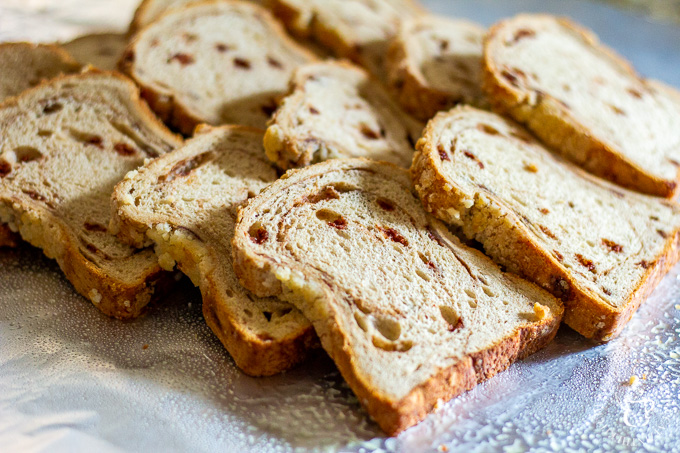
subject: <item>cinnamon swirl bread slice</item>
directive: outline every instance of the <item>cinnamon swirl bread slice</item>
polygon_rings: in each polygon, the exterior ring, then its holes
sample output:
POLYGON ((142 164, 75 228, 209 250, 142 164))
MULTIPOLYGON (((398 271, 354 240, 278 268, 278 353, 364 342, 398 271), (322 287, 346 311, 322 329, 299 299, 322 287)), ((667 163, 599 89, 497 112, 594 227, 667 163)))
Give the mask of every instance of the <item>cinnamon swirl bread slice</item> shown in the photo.
POLYGON ((444 221, 461 227, 465 235, 482 243, 487 253, 510 270, 526 277, 563 299, 566 307, 565 322, 584 336, 607 341, 618 334, 647 295, 679 257, 680 207, 670 201, 629 191, 588 174, 569 162, 547 151, 518 126, 495 114, 467 107, 458 107, 447 113, 441 113, 428 123, 424 137, 419 141, 411 172, 417 191, 428 210, 444 221))
POLYGON ((182 142, 162 125, 139 98, 139 92, 130 81, 115 73, 88 72, 54 79, 9 100, 0 106, 0 222, 7 224, 31 244, 41 248, 48 257, 55 259, 77 291, 89 299, 105 314, 119 318, 136 317, 148 303, 166 274, 159 267, 152 249, 137 250, 120 242, 107 229, 110 218, 109 200, 114 187, 126 173, 142 164, 145 159, 160 156, 182 142))
POLYGON ((176 264, 202 290, 204 319, 244 372, 251 375, 272 375, 293 366, 304 358, 308 349, 318 344, 311 325, 295 307, 274 298, 258 298, 240 286, 233 270, 231 245, 238 206, 278 178, 276 172, 267 160, 262 149, 262 130, 231 126, 217 128, 200 128, 195 137, 178 149, 155 160, 132 172, 116 187, 112 199, 114 229, 118 231, 120 238, 137 246, 154 245, 161 264, 166 270, 172 270, 176 264))
POLYGON ((388 434, 396 434, 421 420, 442 400, 448 400, 508 367, 512 361, 526 356, 547 344, 554 336, 562 315, 562 305, 550 294, 512 274, 503 273, 488 257, 461 244, 442 224, 427 213, 413 193, 407 172, 393 165, 361 159, 332 160, 288 173, 254 198, 240 212, 233 243, 235 271, 247 288, 262 296, 277 296, 296 305, 313 325, 323 345, 366 410, 388 434))

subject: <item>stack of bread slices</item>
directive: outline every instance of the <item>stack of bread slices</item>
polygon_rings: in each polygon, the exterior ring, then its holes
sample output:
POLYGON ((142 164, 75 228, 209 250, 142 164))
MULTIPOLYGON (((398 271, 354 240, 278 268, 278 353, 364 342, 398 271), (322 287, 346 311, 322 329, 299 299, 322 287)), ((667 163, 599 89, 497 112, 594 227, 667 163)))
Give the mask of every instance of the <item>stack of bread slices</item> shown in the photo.
POLYGON ((544 15, 522 15, 499 22, 489 30, 465 20, 433 16, 413 0, 143 0, 126 35, 93 35, 65 44, 75 58, 58 45, 0 44, 0 143, 0 246, 15 246, 23 239, 57 261, 74 288, 105 314, 122 319, 139 317, 153 299, 161 302, 179 270, 201 289, 204 318, 239 367, 251 376, 275 375, 303 362, 310 351, 320 346, 328 353, 370 416, 391 436, 416 424, 435 408, 551 342, 562 321, 587 338, 603 342, 615 337, 679 256, 680 207, 672 199, 678 188, 680 160, 680 95, 675 89, 639 76, 629 63, 598 42, 593 33, 565 19, 544 15))

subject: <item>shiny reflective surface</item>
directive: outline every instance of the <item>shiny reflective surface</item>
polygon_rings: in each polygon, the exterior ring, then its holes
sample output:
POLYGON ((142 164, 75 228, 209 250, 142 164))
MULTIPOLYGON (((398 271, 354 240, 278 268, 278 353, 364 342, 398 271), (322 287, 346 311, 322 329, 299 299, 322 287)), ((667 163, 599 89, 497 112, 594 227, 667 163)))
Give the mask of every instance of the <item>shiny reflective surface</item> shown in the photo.
MULTIPOLYGON (((461 451, 580 451, 680 451, 680 267, 676 267, 634 317, 620 338, 604 345, 593 345, 564 327, 551 346, 446 405, 422 423, 393 439, 386 439, 367 418, 329 359, 321 353, 285 375, 258 380, 241 374, 202 320, 199 292, 184 280, 173 296, 156 305, 146 317, 126 324, 103 317, 91 304, 75 294, 54 263, 27 245, 17 250, 0 250, 0 445, 3 451, 33 450, 68 451, 307 451, 394 452, 461 451)), ((680 85, 680 50, 677 45, 680 28, 648 23, 638 18, 585 2, 495 1, 440 1, 425 2, 436 11, 463 14, 487 24, 518 10, 546 10, 571 15, 595 29, 605 41, 633 60, 643 73, 680 85), (621 35, 633 35, 628 45, 621 35)), ((100 28, 124 27, 135 1, 35 0, 0 0, 0 39, 68 39, 75 34, 100 28)))

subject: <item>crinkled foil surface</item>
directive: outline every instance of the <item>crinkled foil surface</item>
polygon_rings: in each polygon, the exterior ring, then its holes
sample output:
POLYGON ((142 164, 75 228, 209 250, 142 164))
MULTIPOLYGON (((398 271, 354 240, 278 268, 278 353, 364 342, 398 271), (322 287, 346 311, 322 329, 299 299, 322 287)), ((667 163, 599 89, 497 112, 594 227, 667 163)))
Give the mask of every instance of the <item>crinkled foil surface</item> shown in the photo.
MULTIPOLYGON (((146 316, 127 324, 106 318, 75 292, 55 264, 29 245, 15 250, 0 250, 0 451, 192 451, 284 452, 291 451, 393 452, 464 451, 680 451, 680 267, 675 268, 638 312, 619 339, 596 346, 563 327, 551 346, 449 403, 415 427, 396 438, 385 438, 362 410, 330 360, 322 353, 284 375, 259 380, 241 374, 202 320, 200 294, 185 281, 146 316), (638 383, 630 385, 631 376, 638 376, 638 383)), ((680 86, 680 27, 650 22, 598 4, 576 1, 445 0, 424 2, 436 12, 472 18, 486 24, 521 11, 546 11, 568 15, 594 29, 607 43, 632 60, 643 74, 680 86)), ((0 0, 0 40, 66 40, 80 33, 106 29, 124 29, 136 0, 0 0)))

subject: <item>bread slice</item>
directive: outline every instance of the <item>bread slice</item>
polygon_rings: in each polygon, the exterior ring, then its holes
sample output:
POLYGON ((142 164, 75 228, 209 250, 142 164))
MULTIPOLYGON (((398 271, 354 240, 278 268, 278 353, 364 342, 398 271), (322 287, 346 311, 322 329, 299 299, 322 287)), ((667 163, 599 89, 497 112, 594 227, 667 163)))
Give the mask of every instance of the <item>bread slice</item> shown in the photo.
POLYGON ((323 62, 303 66, 294 73, 289 94, 283 98, 267 130, 264 141, 267 156, 281 168, 286 169, 304 166, 332 158, 353 157, 364 157, 391 162, 407 168, 411 161, 415 142, 422 132, 423 124, 405 114, 378 82, 374 80, 364 71, 350 64, 342 62, 323 62))
POLYGON ((3 71, 0 75, 0 102, 11 96, 15 96, 28 89, 38 84, 43 80, 53 78, 59 75, 80 72, 80 65, 62 49, 56 45, 37 44, 18 42, 16 43, 0 43, 0 67, 3 71))
POLYGON ((311 39, 328 48, 338 57, 350 59, 366 68, 382 81, 386 80, 385 61, 390 41, 394 36, 402 20, 419 15, 426 12, 416 0, 270 0, 269 5, 275 15, 284 23, 291 33, 301 38, 311 39))
POLYGON ((119 61, 128 42, 126 35, 122 33, 96 33, 81 36, 63 44, 62 47, 82 65, 91 65, 102 70, 115 70, 119 61))
POLYGON ((564 300, 566 307, 565 322, 586 337, 607 341, 618 334, 644 299, 679 258, 680 207, 669 201, 628 191, 588 174, 569 162, 547 151, 518 126, 497 115, 468 107, 459 107, 447 113, 441 113, 430 122, 418 146, 412 169, 412 176, 417 190, 427 209, 443 220, 461 227, 465 235, 482 243, 486 252, 509 270, 526 277, 564 300))
POLYGON ((302 360, 311 347, 318 344, 311 325, 295 307, 276 299, 255 297, 240 286, 233 270, 231 248, 237 207, 277 178, 276 172, 266 159, 262 147, 263 131, 237 126, 217 128, 200 128, 195 137, 182 147, 151 162, 129 174, 116 188, 112 197, 113 215, 113 229, 118 231, 121 239, 139 246, 154 244, 161 264, 166 270, 172 270, 176 264, 201 290, 203 298, 203 311, 206 321, 243 371, 256 376, 276 374, 289 368, 302 360))
POLYGON ((213 1, 199 3, 178 9, 173 9, 135 35, 121 62, 121 69, 128 74, 142 87, 145 98, 162 119, 178 128, 184 134, 190 134, 198 123, 218 124, 239 124, 264 128, 276 106, 276 98, 285 92, 292 72, 297 66, 315 59, 313 55, 291 40, 266 10, 254 4, 237 1, 213 1))
POLYGON ((262 296, 278 296, 295 304, 312 323, 323 345, 364 407, 386 433, 393 435, 420 421, 438 405, 505 369, 513 361, 540 349, 554 337, 564 309, 550 294, 514 275, 502 273, 494 263, 479 252, 462 245, 442 224, 427 213, 413 193, 407 172, 395 166, 362 159, 333 160, 288 173, 256 197, 240 212, 234 239, 234 267, 244 286, 262 296))
POLYGON ((0 222, 7 224, 31 244, 41 248, 48 257, 55 259, 77 291, 89 299, 105 314, 119 318, 132 318, 138 315, 167 275, 159 268, 153 249, 137 250, 122 243, 107 231, 110 215, 109 200, 115 184, 129 171, 141 165, 146 158, 154 158, 182 143, 162 125, 139 98, 139 92, 129 80, 115 73, 88 72, 54 79, 0 104, 0 222))
MULTIPOLYGON (((135 12, 128 33, 131 35, 153 22, 170 9, 183 7, 192 4, 198 3, 205 0, 142 0, 135 12)), ((263 4, 263 0, 248 0, 251 2, 259 4, 263 4)))
POLYGON ((655 84, 642 79, 627 62, 599 43, 594 35, 567 20, 544 15, 521 15, 493 26, 486 39, 484 53, 485 89, 494 108, 524 124, 544 142, 590 172, 633 190, 670 198, 677 192, 680 161, 680 101, 677 96, 659 90, 655 84))
POLYGON ((468 21, 437 16, 420 16, 403 22, 391 43, 386 64, 389 84, 405 110, 421 120, 426 121, 433 117, 438 111, 447 110, 460 102, 485 107, 487 103, 482 88, 482 45, 486 29, 479 25, 468 21))

